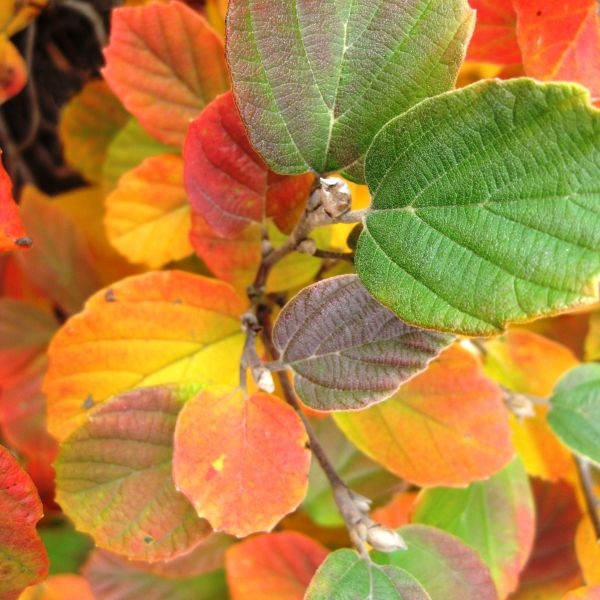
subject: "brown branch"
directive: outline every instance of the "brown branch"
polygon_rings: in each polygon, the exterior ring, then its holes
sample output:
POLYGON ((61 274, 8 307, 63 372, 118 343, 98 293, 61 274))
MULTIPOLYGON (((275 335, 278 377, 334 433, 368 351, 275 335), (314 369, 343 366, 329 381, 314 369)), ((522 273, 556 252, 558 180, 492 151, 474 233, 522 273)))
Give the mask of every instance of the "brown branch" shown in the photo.
MULTIPOLYGON (((384 553, 407 548, 401 536, 395 531, 379 524, 372 520, 369 515, 371 500, 351 490, 340 477, 318 440, 310 422, 298 403, 288 371, 278 371, 276 375, 280 383, 286 401, 296 412, 304 424, 309 440, 310 449, 330 483, 336 504, 343 518, 352 541, 362 558, 368 558, 368 544, 384 553)), ((278 354, 272 340, 270 317, 270 311, 268 307, 259 314, 259 322, 262 326, 261 333, 261 338, 270 356, 276 359, 278 354)))

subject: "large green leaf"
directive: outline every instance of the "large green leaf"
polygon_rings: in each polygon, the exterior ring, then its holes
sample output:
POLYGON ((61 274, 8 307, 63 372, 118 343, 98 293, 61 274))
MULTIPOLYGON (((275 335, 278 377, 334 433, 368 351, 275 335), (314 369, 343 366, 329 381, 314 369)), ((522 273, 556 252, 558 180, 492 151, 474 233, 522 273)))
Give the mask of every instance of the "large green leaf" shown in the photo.
POLYGON ((363 158, 375 134, 389 120, 423 99, 450 89, 453 85, 471 33, 474 14, 466 0, 384 0, 377 2, 297 0, 238 0, 230 4, 227 23, 227 54, 237 103, 255 147, 275 171, 291 174, 314 170, 318 172, 346 169, 356 178, 363 177, 363 158))
POLYGON ((330 554, 325 561, 317 571, 305 595, 305 600, 431 600, 429 595, 415 578, 406 571, 394 566, 381 566, 359 556, 355 551, 347 549, 341 549, 330 554))
POLYGON ((419 497, 413 513, 413 521, 433 526, 453 534, 477 551, 490 570, 499 594, 503 598, 516 588, 520 573, 528 558, 533 545, 535 521, 533 498, 526 473, 519 459, 515 459, 501 471, 487 480, 473 483, 464 489, 438 488, 423 491, 419 497))
POLYGON ((585 364, 570 371, 558 384, 551 399, 551 409, 548 415, 548 423, 562 442, 572 450, 578 453, 600 465, 600 364, 585 364))
POLYGON ((590 107, 588 91, 574 84, 540 84, 526 78, 507 81, 486 81, 427 100, 385 126, 376 137, 366 159, 366 176, 374 200, 357 247, 356 268, 364 284, 381 302, 394 310, 404 321, 431 328, 479 336, 499 332, 508 322, 519 322, 596 301, 600 268, 600 112, 590 107))

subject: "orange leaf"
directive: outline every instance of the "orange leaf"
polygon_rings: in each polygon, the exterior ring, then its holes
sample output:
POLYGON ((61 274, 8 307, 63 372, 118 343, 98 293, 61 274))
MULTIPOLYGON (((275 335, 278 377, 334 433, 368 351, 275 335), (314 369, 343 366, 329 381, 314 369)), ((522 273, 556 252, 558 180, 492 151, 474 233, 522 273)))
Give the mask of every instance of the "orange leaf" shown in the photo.
POLYGON ((32 242, 30 238, 26 236, 17 207, 12 196, 12 183, 2 164, 1 157, 2 153, 0 149, 0 252, 30 246, 32 242))
POLYGON ((224 37, 225 32, 225 23, 228 4, 228 0, 207 0, 205 9, 208 22, 224 37))
POLYGON ((598 5, 596 0, 513 0, 517 15, 517 34, 522 53, 526 74, 542 80, 563 80, 576 82, 588 87, 593 98, 600 98, 600 25, 598 19, 598 5))
POLYGON ((500 388, 484 377, 476 358, 459 346, 453 346, 432 362, 427 370, 405 384, 392 398, 365 410, 334 414, 334 420, 357 447, 386 468, 408 481, 423 486, 461 486, 473 481, 484 479, 500 470, 513 456, 507 413, 503 405, 500 388))
POLYGON ((172 154, 162 154, 145 160, 138 166, 122 175, 115 190, 106 199, 106 210, 105 223, 108 236, 115 248, 132 262, 145 264, 151 268, 160 268, 169 262, 182 259, 190 255, 193 251, 188 237, 191 225, 190 208, 183 183, 183 162, 180 156, 172 154))
POLYGON ((181 410, 175 433, 174 476, 177 487, 193 502, 199 516, 206 518, 216 530, 242 537, 255 532, 271 530, 283 516, 293 511, 306 495, 310 459, 306 432, 301 421, 292 408, 279 398, 263 393, 256 393, 247 398, 240 389, 217 387, 204 390, 181 410))
POLYGON ((251 145, 230 91, 212 101, 190 125, 183 148, 185 168, 185 185, 194 211, 201 215, 216 232, 224 237, 237 234, 249 224, 263 222, 266 217, 272 217, 280 229, 289 232, 302 213, 313 181, 313 175, 287 176, 279 175, 270 170, 251 145))
POLYGON ((110 43, 104 52, 107 66, 102 70, 103 76, 125 106, 140 122, 145 129, 163 143, 178 146, 183 143, 188 124, 214 97, 228 89, 229 80, 224 57, 223 42, 202 16, 179 1, 166 4, 151 4, 147 6, 115 9, 112 14, 110 43))
POLYGON ((396 529, 409 523, 411 512, 414 506, 417 495, 417 491, 407 491, 398 494, 387 504, 373 511, 372 517, 376 522, 391 528, 396 529))
POLYGON ((68 574, 53 575, 45 581, 33 587, 28 588, 19 598, 19 600, 96 600, 93 594, 89 584, 84 578, 78 575, 68 574))
MULTIPOLYGON (((579 363, 570 350, 550 340, 525 330, 512 330, 503 336, 486 342, 487 354, 485 361, 485 373, 514 391, 541 397, 549 396, 560 377, 579 363)), ((574 466, 573 459, 568 451, 559 441, 549 427, 546 420, 547 407, 536 406, 536 417, 518 420, 512 416, 513 442, 517 451, 522 458, 527 471, 532 475, 551 480, 567 477, 573 472, 574 466)))
POLYGON ((89 299, 83 312, 69 320, 55 336, 49 348, 49 367, 44 386, 48 399, 49 429, 60 441, 68 436, 85 418, 86 409, 103 402, 115 394, 138 387, 174 383, 236 384, 239 374, 238 369, 243 340, 239 319, 247 305, 228 284, 204 277, 176 271, 150 273, 129 278, 97 293, 89 299))
POLYGON ((48 197, 31 187, 26 187, 21 198, 21 213, 25 226, 35 240, 33 247, 27 252, 19 254, 19 259, 24 272, 33 283, 43 291, 69 316, 80 310, 85 300, 101 286, 100 280, 92 254, 82 233, 68 213, 48 197))
POLYGON ((103 286, 128 276, 142 271, 141 267, 133 265, 112 246, 108 239, 104 223, 105 209, 105 194, 99 185, 92 187, 83 187, 52 197, 52 201, 59 205, 71 218, 85 238, 93 258, 94 263, 103 286))
POLYGON ((306 535, 291 531, 277 533, 263 534, 244 541, 229 548, 226 555, 226 568, 230 592, 233 600, 303 600, 305 592, 315 572, 328 554, 328 550, 319 543, 306 535))
POLYGON ((600 600, 600 586, 588 587, 582 587, 575 590, 569 592, 564 596, 562 600, 600 600))
POLYGON ((10 41, 6 35, 0 34, 0 105, 20 92, 25 86, 27 79, 27 72, 25 62, 15 45, 10 41))
POLYGON ((585 582, 589 585, 600 585, 600 545, 596 537, 590 518, 586 514, 580 522, 576 532, 575 543, 576 554, 582 571, 585 582))
POLYGON ((102 180, 102 168, 106 159, 108 146, 117 133, 129 120, 130 116, 105 82, 101 80, 94 80, 85 84, 82 90, 70 100, 62 112, 59 131, 66 162, 81 173, 88 181, 99 184, 102 180))
POLYGON ((21 468, 6 448, 0 446, 0 598, 4 600, 15 600, 24 588, 38 582, 47 575, 49 564, 44 546, 35 529, 37 523, 43 515, 40 499, 30 478, 21 468))
POLYGON ((469 5, 477 11, 474 33, 467 50, 467 60, 485 62, 500 65, 520 64, 521 60, 521 54, 516 35, 516 23, 517 19, 512 0, 469 0, 469 5))

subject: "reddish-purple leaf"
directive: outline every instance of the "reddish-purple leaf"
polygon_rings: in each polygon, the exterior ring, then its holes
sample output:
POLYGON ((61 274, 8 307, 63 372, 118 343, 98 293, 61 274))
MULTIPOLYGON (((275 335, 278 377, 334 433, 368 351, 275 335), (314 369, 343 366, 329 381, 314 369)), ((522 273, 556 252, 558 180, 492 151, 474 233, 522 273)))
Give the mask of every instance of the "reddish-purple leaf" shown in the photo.
POLYGON ((319 282, 303 290, 284 308, 275 325, 273 336, 281 361, 293 369, 295 376, 295 390, 306 405, 319 410, 337 410, 360 409, 390 397, 403 383, 425 369, 430 361, 452 342, 452 336, 410 326, 399 320, 396 315, 373 298, 355 275, 342 275, 319 282))

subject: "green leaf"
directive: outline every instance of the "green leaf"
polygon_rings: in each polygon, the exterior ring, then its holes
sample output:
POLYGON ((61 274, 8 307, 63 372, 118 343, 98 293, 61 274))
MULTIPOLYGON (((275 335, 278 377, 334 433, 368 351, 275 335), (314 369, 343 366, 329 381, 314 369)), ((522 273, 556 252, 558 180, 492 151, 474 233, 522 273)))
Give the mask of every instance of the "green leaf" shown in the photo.
POLYGON ((73 529, 69 522, 61 519, 60 522, 39 528, 38 532, 47 551, 50 563, 49 576, 64 573, 78 573, 94 545, 93 540, 88 536, 73 529))
POLYGON ((430 597, 415 578, 404 570, 394 566, 379 566, 367 559, 361 558, 355 551, 347 549, 340 549, 329 555, 325 561, 317 571, 305 595, 305 600, 430 600, 430 597))
POLYGON ((175 488, 172 477, 173 438, 177 416, 184 402, 198 390, 198 386, 169 387, 139 388, 122 394, 89 413, 88 420, 71 434, 63 443, 55 463, 57 500, 79 530, 92 535, 97 545, 134 559, 152 561, 172 559, 189 551, 212 532, 209 524, 197 517, 193 507, 175 488))
POLYGON ((520 574, 531 552, 534 537, 535 519, 533 499, 527 475, 519 459, 515 459, 501 471, 485 481, 473 483, 465 489, 437 488, 424 491, 419 497, 413 513, 413 522, 431 525, 454 535, 478 552, 481 558, 489 567, 500 597, 504 598, 516 588, 520 574))
POLYGON ((584 364, 572 370, 563 378, 558 383, 550 400, 552 406, 547 418, 550 426, 563 443, 573 451, 587 458, 600 465, 600 364, 584 364))
POLYGON ((473 27, 474 15, 466 0, 387 0, 379 2, 292 0, 239 0, 230 4, 227 22, 227 54, 237 103, 253 144, 275 171, 290 174, 311 171, 324 172, 345 169, 355 178, 362 179, 364 155, 377 131, 389 120, 423 99, 452 88, 473 27))
POLYGON ((121 175, 137 166, 147 158, 168 152, 178 153, 178 149, 165 145, 148 134, 136 119, 132 118, 116 135, 108 147, 106 160, 104 164, 102 173, 104 185, 108 192, 116 186, 121 175))
POLYGON ((597 177, 600 160, 600 112, 591 107, 587 90, 574 84, 541 84, 525 78, 507 81, 489 80, 425 101, 389 123, 376 137, 366 159, 366 174, 373 202, 357 247, 356 268, 364 284, 377 299, 394 310, 404 321, 426 327, 470 335, 489 335, 500 331, 510 322, 522 322, 596 301, 600 268, 600 184, 597 177))
MULTIPOLYGON (((372 500, 375 507, 387 502, 400 487, 400 480, 363 454, 342 434, 331 418, 321 418, 312 421, 313 429, 326 454, 330 459, 337 473, 352 490, 372 500)), ((312 461, 310 470, 308 492, 302 506, 314 522, 322 526, 328 527, 345 526, 335 501, 330 483, 317 461, 312 461)))
POLYGON ((402 527, 399 531, 407 546, 406 550, 386 554, 379 552, 373 554, 373 558, 380 564, 391 564, 402 568, 414 576, 429 594, 432 600, 458 599, 463 600, 497 600, 497 593, 489 571, 476 552, 459 539, 441 530, 421 525, 409 525, 402 527))

